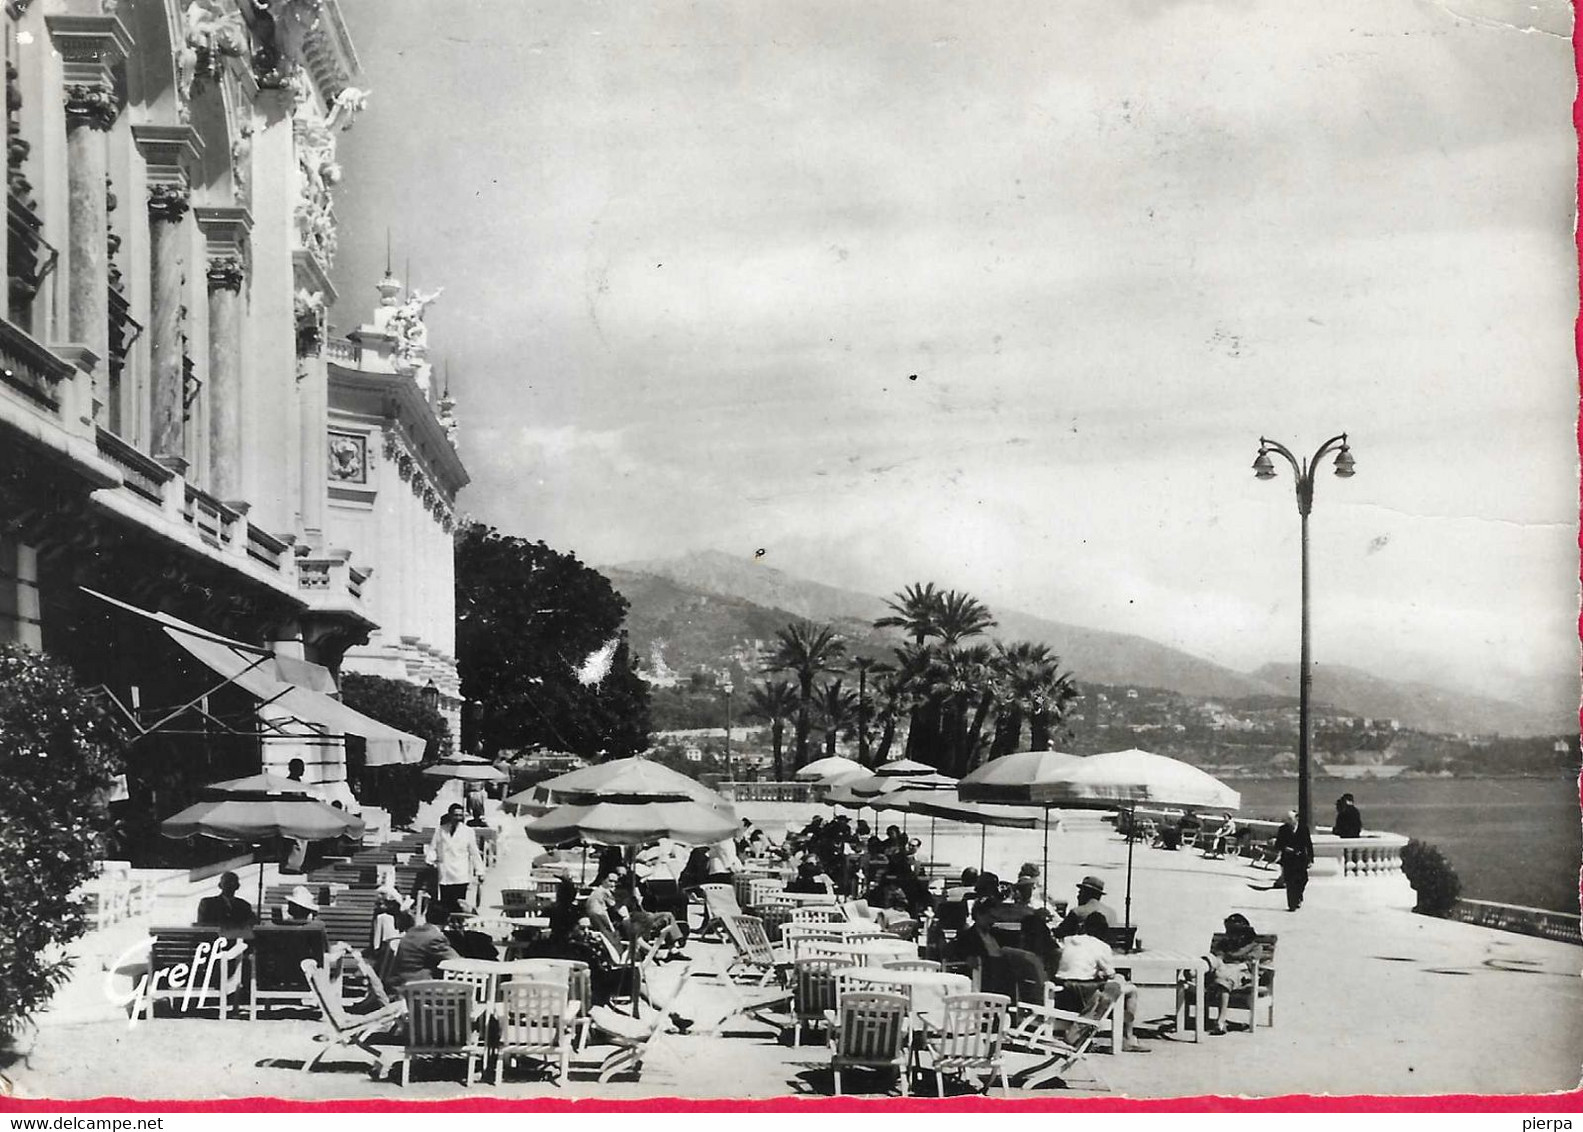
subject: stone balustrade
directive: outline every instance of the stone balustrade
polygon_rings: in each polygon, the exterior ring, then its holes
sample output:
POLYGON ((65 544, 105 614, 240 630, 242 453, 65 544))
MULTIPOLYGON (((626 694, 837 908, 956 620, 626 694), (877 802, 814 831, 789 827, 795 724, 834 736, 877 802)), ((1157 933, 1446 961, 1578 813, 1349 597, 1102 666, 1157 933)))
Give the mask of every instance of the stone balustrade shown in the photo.
POLYGON ((1339 876, 1347 879, 1401 874, 1401 851, 1410 840, 1401 834, 1368 831, 1358 838, 1340 838, 1328 833, 1316 832, 1313 836, 1315 859, 1312 874, 1316 876, 1339 876))
POLYGON ((0 319, 0 383, 29 401, 35 408, 55 417, 68 417, 71 409, 64 404, 76 372, 73 366, 60 358, 8 321, 0 319))

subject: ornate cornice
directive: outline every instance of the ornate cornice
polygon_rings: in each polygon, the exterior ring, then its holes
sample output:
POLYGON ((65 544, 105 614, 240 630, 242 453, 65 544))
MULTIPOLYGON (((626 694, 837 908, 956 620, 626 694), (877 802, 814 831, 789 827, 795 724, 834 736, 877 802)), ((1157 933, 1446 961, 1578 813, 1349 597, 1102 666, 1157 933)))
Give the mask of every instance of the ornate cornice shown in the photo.
POLYGON ((149 187, 148 207, 150 218, 156 221, 179 222, 191 208, 191 191, 185 184, 154 184, 149 187))
POLYGON ((53 45, 61 56, 65 106, 68 128, 83 125, 97 129, 108 129, 120 112, 121 106, 115 92, 112 71, 116 64, 128 57, 133 45, 132 37, 116 16, 51 14, 45 17, 53 45))
POLYGON ((209 259, 207 267, 206 276, 210 290, 227 290, 239 293, 246 276, 246 267, 240 255, 223 255, 209 259))

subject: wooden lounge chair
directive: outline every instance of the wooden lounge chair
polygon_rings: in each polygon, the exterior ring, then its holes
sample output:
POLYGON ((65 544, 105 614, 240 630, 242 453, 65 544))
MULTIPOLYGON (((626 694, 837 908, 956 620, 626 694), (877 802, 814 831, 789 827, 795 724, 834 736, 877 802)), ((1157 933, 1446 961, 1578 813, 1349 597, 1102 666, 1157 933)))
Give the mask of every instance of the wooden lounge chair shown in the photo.
POLYGON ((375 1074, 383 1077, 383 1056, 369 1043, 376 1035, 393 1033, 397 1024, 405 1016, 407 1008, 405 1002, 391 1003, 372 1013, 352 1016, 345 1009, 327 971, 313 960, 304 960, 299 964, 305 980, 320 1010, 325 1029, 313 1037, 315 1041, 326 1044, 304 1062, 300 1070, 306 1073, 327 1053, 334 1049, 357 1048, 375 1058, 375 1074))
POLYGON ((152 1018, 157 1003, 174 1001, 183 1012, 215 1006, 221 1019, 227 1018, 232 997, 242 986, 243 964, 239 961, 211 961, 217 950, 223 955, 233 944, 218 927, 150 927, 150 982, 143 999, 134 1001, 134 1007, 142 1005, 145 1019, 152 1018))
POLYGON ((662 1035, 672 1007, 679 997, 689 978, 691 968, 690 963, 681 970, 675 990, 662 1002, 650 1002, 654 1009, 646 1020, 619 1013, 609 1007, 595 1006, 589 1014, 594 1027, 615 1049, 602 1061, 598 1074, 599 1083, 607 1082, 618 1073, 630 1071, 640 1075, 643 1061, 662 1035))
POLYGON ((1045 1060, 1017 1074, 1019 1087, 1030 1089, 1052 1080, 1060 1080, 1065 1086, 1067 1076, 1079 1063, 1088 1068, 1096 1090, 1108 1092, 1108 1087, 1088 1065, 1090 1047, 1096 1036, 1111 1029, 1111 1017, 1118 1000, 1097 997, 1092 1010, 1081 1014, 1057 1008, 1049 1003, 1058 988, 1055 984, 1047 984, 1046 1003, 1019 1002, 1013 1009, 1013 1024, 1006 1034, 1005 1043, 1008 1048, 1044 1055, 1045 1060))
MULTIPOLYGON (((1247 1011, 1250 1032, 1258 1028, 1258 1007, 1262 1004, 1266 1013, 1265 1025, 1272 1027, 1274 1013, 1275 951, 1278 938, 1277 934, 1261 934, 1256 937, 1260 947, 1252 960, 1252 978, 1247 988, 1231 992, 1228 1008, 1247 1011)), ((1188 1027, 1192 1011, 1198 1008, 1195 984, 1186 978, 1179 980, 1177 991, 1177 1016, 1181 1027, 1188 1027)), ((1214 933, 1211 945, 1212 952, 1225 938, 1225 933, 1214 933)), ((1206 998, 1210 997, 1210 988, 1206 986, 1206 998)))
POLYGON ((724 924, 735 949, 735 955, 725 972, 729 978, 739 971, 757 977, 757 985, 764 986, 789 964, 789 956, 775 950, 768 940, 762 921, 752 916, 738 915, 726 917, 724 924))
POLYGON ((1008 1027, 1010 999, 1003 995, 989 994, 948 995, 944 1000, 944 1016, 941 1028, 928 1034, 926 1041, 936 1075, 937 1095, 944 1098, 944 1078, 946 1074, 962 1076, 984 1072, 992 1082, 994 1075, 1000 1075, 1003 1091, 1010 1093, 1004 1063, 1003 1041, 1008 1027))
POLYGON ((868 992, 842 994, 829 1041, 832 1049, 831 1065, 835 1095, 842 1095, 841 1073, 844 1069, 861 1068, 895 1071, 902 1096, 908 1096, 906 1016, 909 1008, 909 999, 900 995, 868 992))
POLYGON ((698 888, 704 898, 705 906, 704 922, 700 928, 700 935, 725 931, 724 923, 728 917, 742 915, 742 909, 738 903, 732 884, 703 884, 698 888))
POLYGON ((302 961, 311 959, 318 966, 325 967, 328 944, 324 927, 316 922, 299 925, 257 925, 254 929, 249 955, 249 1018, 256 1021, 259 1017, 262 1003, 282 1003, 301 1006, 310 1001, 310 990, 302 972, 302 961))
POLYGON ((567 987, 557 983, 513 980, 501 986, 499 1005, 499 1039, 495 1064, 495 1085, 502 1084, 505 1064, 509 1058, 530 1057, 549 1062, 558 1059, 557 1084, 564 1085, 571 1049, 571 1028, 569 1024, 572 1009, 569 1005, 567 987))
POLYGON ((834 971, 844 964, 836 958, 804 958, 794 963, 791 971, 792 985, 792 1006, 790 1024, 793 1036, 793 1047, 799 1047, 803 1027, 810 1024, 825 1026, 828 1014, 837 1007, 837 985, 834 971))
POLYGON ((475 1081, 475 1063, 486 1051, 473 1032, 474 988, 468 984, 441 980, 426 980, 407 983, 402 989, 406 1007, 407 1034, 402 1059, 402 1086, 409 1084, 411 1064, 414 1060, 457 1057, 466 1058, 465 1083, 470 1087, 475 1081))

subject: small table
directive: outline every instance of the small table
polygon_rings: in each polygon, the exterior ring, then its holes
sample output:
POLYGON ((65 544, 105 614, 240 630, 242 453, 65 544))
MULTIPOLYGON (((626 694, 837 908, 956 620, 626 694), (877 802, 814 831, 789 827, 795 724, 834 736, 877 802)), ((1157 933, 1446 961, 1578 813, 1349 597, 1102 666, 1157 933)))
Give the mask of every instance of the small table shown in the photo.
MULTIPOLYGON (((1138 987, 1176 987, 1180 977, 1186 973, 1193 979, 1198 1006, 1195 1012, 1193 1039, 1197 1043, 1203 1039, 1205 1013, 1205 975, 1208 968, 1203 956, 1162 948, 1151 948, 1143 951, 1115 955, 1112 959, 1117 971, 1138 987)), ((1114 1048, 1121 1051, 1122 1012, 1119 1005, 1113 1015, 1115 1021, 1114 1048)))
MULTIPOLYGON (((848 959, 858 966, 882 968, 886 963, 898 960, 918 958, 917 944, 906 940, 883 938, 864 938, 858 937, 842 944, 828 943, 823 946, 839 958, 848 959)), ((926 974, 933 972, 915 972, 926 974)))
POLYGON ((943 1025, 944 999, 948 996, 972 993, 972 981, 968 975, 929 971, 892 971, 874 967, 857 966, 837 969, 834 973, 838 980, 845 979, 871 985, 873 990, 898 992, 909 999, 909 1015, 916 1015, 932 1024, 943 1025))

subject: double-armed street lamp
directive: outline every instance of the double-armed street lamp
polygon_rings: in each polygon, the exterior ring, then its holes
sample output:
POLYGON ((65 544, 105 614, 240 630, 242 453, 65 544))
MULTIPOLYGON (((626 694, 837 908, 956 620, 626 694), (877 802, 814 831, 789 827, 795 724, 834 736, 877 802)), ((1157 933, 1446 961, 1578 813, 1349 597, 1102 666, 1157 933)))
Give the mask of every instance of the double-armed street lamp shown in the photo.
POLYGON ((1301 829, 1311 829, 1309 726, 1311 672, 1310 644, 1308 519, 1312 506, 1316 471, 1321 458, 1335 451, 1334 472, 1340 478, 1351 478, 1355 473, 1355 462, 1351 454, 1346 432, 1324 441, 1309 460, 1301 460, 1280 443, 1261 437, 1258 455, 1252 466, 1258 480, 1276 479, 1276 470, 1270 457, 1271 452, 1279 453, 1291 464, 1296 480, 1296 493, 1301 525, 1301 647, 1300 651, 1298 768, 1299 784, 1298 818, 1301 829))

